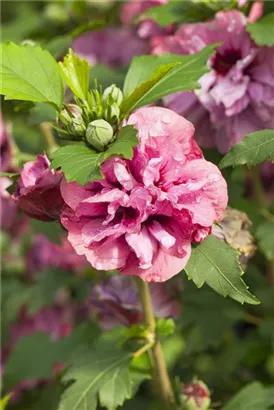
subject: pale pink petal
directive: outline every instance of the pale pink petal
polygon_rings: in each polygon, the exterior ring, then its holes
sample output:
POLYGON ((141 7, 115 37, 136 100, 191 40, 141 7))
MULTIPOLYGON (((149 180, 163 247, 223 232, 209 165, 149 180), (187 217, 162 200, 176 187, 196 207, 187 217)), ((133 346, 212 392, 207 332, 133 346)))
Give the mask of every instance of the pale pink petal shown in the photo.
POLYGON ((140 268, 144 269, 149 268, 152 264, 153 257, 157 250, 157 242, 144 226, 139 233, 127 234, 126 233, 125 238, 128 244, 135 253, 139 261, 140 268))
POLYGON ((163 247, 167 248, 167 249, 172 247, 175 243, 176 242, 176 238, 168 233, 158 221, 154 221, 148 226, 149 231, 154 237, 158 242, 160 242, 163 247))
POLYGON ((90 192, 82 186, 75 182, 68 183, 65 179, 64 177, 61 183, 61 193, 63 198, 67 205, 68 205, 73 209, 75 210, 79 203, 83 202, 82 201, 90 196, 90 192))
POLYGON ((124 238, 122 237, 115 239, 111 237, 101 243, 97 244, 92 247, 86 248, 85 253, 87 259, 91 264, 95 268, 99 270, 107 270, 120 269, 125 265, 128 258, 131 252, 124 238))
POLYGON ((179 258, 166 253, 162 250, 160 248, 153 261, 153 265, 147 269, 141 269, 138 265, 138 259, 134 256, 129 259, 125 267, 121 271, 122 274, 129 275, 136 275, 140 277, 145 281, 150 282, 164 282, 180 272, 186 265, 190 256, 191 250, 191 246, 190 242, 185 248, 185 255, 179 258))

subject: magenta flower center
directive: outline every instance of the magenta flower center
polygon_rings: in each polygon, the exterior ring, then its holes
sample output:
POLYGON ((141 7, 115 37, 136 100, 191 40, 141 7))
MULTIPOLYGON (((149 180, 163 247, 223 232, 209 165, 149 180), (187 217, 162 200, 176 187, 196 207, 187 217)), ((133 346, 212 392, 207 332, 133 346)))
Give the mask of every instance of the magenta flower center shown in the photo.
POLYGON ((222 52, 218 51, 213 58, 212 67, 218 74, 222 75, 226 75, 230 70, 236 63, 236 62, 242 58, 240 50, 231 49, 224 52, 222 52))

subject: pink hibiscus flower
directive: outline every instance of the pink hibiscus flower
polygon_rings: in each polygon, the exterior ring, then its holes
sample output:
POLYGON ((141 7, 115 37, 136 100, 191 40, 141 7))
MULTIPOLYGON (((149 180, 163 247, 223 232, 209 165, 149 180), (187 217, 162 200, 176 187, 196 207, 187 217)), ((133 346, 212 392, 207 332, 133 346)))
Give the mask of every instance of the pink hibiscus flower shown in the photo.
POLYGON ((220 219, 227 204, 227 190, 226 183, 217 167, 204 159, 202 153, 193 138, 194 128, 192 124, 177 114, 167 109, 158 107, 144 107, 130 116, 127 124, 133 124, 138 131, 140 145, 134 149, 134 156, 132 160, 127 160, 117 157, 110 158, 103 163, 102 169, 105 179, 93 182, 84 187, 62 180, 61 192, 66 204, 61 216, 61 222, 68 231, 68 238, 78 254, 86 256, 88 261, 98 270, 119 269, 122 274, 140 276, 143 280, 159 282, 165 281, 178 273, 185 267, 191 252, 191 241, 202 241, 210 232, 213 222, 220 219))
POLYGON ((184 92, 172 95, 164 99, 166 106, 185 116, 195 125, 197 142, 206 147, 217 147, 219 151, 226 152, 232 146, 237 143, 248 133, 262 129, 273 128, 274 124, 274 47, 258 47, 252 40, 245 28, 248 20, 241 12, 234 10, 217 13, 214 20, 208 22, 182 25, 175 35, 166 37, 154 48, 153 53, 158 54, 169 52, 180 54, 190 54, 198 52, 208 45, 217 42, 223 43, 209 61, 210 71, 200 79, 201 89, 193 92, 184 92))
POLYGON ((24 164, 24 168, 22 172, 15 191, 13 197, 20 208, 23 211, 30 217, 44 221, 50 221, 58 219, 63 205, 63 200, 60 191, 60 183, 63 176, 61 172, 52 170, 50 168, 50 163, 46 155, 38 155, 36 160, 24 164))

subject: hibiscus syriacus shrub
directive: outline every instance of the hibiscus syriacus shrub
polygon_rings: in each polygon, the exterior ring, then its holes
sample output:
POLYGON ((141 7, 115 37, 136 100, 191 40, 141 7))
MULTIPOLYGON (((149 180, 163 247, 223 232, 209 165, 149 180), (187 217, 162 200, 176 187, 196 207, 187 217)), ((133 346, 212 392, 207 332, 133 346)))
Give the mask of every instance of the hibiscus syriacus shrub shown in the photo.
POLYGON ((189 410, 269 410, 273 408, 274 387, 270 383, 274 373, 271 345, 273 311, 274 209, 273 205, 274 117, 274 63, 273 6, 262 2, 236 1, 132 1, 125 2, 21 2, 13 19, 9 3, 4 5, 3 41, 1 45, 1 92, 3 98, 0 134, 2 166, 1 170, 2 330, 1 370, 3 379, 1 409, 91 410, 102 408, 189 410))

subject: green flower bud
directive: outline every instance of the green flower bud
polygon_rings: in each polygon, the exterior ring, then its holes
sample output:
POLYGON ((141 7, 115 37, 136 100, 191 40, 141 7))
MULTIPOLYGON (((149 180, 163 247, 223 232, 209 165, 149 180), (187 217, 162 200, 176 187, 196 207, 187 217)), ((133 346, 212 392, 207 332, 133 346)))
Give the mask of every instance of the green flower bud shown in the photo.
POLYGON ((199 380, 194 380, 193 382, 188 384, 184 384, 182 389, 181 400, 186 410, 208 410, 211 402, 210 397, 210 393, 208 388, 205 383, 199 380))
POLYGON ((103 101, 107 101, 114 102, 119 106, 121 103, 123 99, 123 94, 121 90, 114 84, 112 84, 112 85, 105 89, 103 93, 103 101))
POLYGON ((68 125, 68 131, 72 134, 78 135, 80 136, 84 136, 86 131, 86 127, 84 122, 82 118, 80 117, 76 118, 73 118, 68 125))
POLYGON ((114 120, 118 119, 120 114, 120 110, 117 104, 113 103, 108 105, 107 106, 104 112, 104 117, 107 121, 112 122, 110 121, 114 120))
POLYGON ((67 109, 63 109, 62 108, 61 115, 59 114, 61 120, 66 124, 70 122, 73 117, 79 118, 82 114, 82 109, 78 106, 75 104, 68 104, 67 109), (70 113, 67 111, 69 110, 70 112, 70 113))
POLYGON ((90 122, 87 128, 86 133, 86 138, 87 142, 97 150, 102 152, 105 148, 111 141, 113 137, 113 130, 111 126, 107 121, 100 119, 101 120, 97 120, 90 122))

